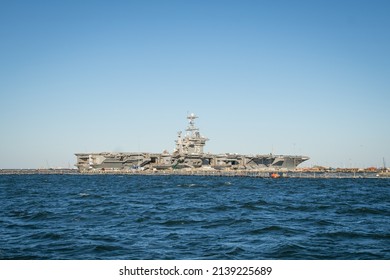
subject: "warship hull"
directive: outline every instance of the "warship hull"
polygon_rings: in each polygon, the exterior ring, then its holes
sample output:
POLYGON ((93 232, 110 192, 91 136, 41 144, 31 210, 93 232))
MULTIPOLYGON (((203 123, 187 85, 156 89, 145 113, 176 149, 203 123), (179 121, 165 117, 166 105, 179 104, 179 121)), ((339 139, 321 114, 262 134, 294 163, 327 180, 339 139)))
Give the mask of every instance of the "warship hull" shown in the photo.
POLYGON ((194 125, 194 119, 197 118, 193 113, 188 117, 189 121, 189 125, 186 129, 187 133, 183 138, 180 131, 176 143, 176 147, 173 153, 165 151, 162 153, 123 153, 119 152, 115 153, 108 152, 94 153, 76 153, 77 161, 76 166, 81 173, 100 171, 127 171, 136 170, 140 171, 149 170, 178 170, 182 169, 213 170, 242 170, 259 171, 292 170, 302 163, 310 158, 306 156, 280 155, 268 154, 262 155, 218 154, 204 153, 203 148, 208 139, 200 135, 199 130, 194 125))
POLYGON ((182 168, 199 169, 232 170, 293 170, 301 163, 309 159, 308 157, 302 156, 271 155, 257 155, 253 156, 241 155, 228 156, 230 155, 211 155, 177 157, 173 156, 167 157, 160 154, 139 153, 135 154, 129 153, 77 153, 77 163, 76 165, 80 172, 85 172, 97 170, 122 170, 126 171, 131 170, 151 170, 184 169, 182 168))

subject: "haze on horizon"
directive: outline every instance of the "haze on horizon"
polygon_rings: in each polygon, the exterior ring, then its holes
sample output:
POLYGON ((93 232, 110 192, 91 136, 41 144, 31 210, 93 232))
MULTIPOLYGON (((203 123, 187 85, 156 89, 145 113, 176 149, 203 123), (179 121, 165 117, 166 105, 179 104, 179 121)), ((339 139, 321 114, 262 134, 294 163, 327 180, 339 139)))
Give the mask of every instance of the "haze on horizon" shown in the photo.
POLYGON ((173 151, 177 131, 186 129, 186 114, 193 112, 199 116, 196 123, 201 133, 209 138, 204 151, 213 153, 273 154, 299 154, 311 157, 303 166, 319 165, 337 167, 382 167, 384 158, 390 166, 390 54, 390 1, 367 1, 151 1, 20 1, 0 2, 0 168, 74 167, 77 152, 132 151, 154 152, 173 151))

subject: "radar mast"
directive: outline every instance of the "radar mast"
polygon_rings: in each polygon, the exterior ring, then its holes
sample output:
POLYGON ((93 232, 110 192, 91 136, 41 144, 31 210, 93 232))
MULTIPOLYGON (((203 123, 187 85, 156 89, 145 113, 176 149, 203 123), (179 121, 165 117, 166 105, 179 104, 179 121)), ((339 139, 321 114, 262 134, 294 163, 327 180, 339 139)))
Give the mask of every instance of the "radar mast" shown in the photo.
POLYGON ((199 130, 196 126, 195 128, 195 122, 194 120, 199 117, 197 116, 193 113, 189 114, 187 117, 189 124, 187 128, 186 129, 187 133, 186 136, 191 137, 196 137, 194 136, 199 135, 199 130))

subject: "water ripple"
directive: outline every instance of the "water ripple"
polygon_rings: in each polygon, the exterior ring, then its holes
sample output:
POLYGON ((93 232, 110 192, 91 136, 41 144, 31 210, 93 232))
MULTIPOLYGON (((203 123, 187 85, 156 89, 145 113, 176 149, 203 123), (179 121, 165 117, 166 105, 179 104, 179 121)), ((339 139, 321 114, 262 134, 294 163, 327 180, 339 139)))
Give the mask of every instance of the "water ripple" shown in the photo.
POLYGON ((0 259, 390 259, 390 253, 390 179, 284 179, 278 180, 250 178, 182 176, 131 176, 101 175, 91 176, 69 175, 0 175, 0 234, 5 242, 0 243, 0 259))

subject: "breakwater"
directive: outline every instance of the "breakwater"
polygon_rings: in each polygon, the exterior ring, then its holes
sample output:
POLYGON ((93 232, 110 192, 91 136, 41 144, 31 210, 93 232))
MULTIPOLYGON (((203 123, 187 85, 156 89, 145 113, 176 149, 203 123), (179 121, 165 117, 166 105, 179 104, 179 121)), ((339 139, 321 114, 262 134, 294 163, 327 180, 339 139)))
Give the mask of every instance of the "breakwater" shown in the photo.
POLYGON ((0 175, 5 174, 11 175, 13 174, 18 175, 18 174, 22 175, 39 174, 59 174, 57 175, 66 174, 77 174, 80 172, 76 169, 54 169, 48 168, 50 169, 0 169, 0 175))
POLYGON ((390 172, 370 171, 372 172, 362 171, 337 170, 335 171, 305 171, 299 170, 289 171, 267 170, 185 170, 106 170, 92 171, 80 173, 77 169, 0 169, 0 174, 18 174, 22 175, 37 174, 55 174, 62 175, 70 174, 77 175, 75 174, 84 175, 110 174, 133 175, 170 175, 193 176, 241 177, 274 178, 355 178, 390 178, 390 172))

